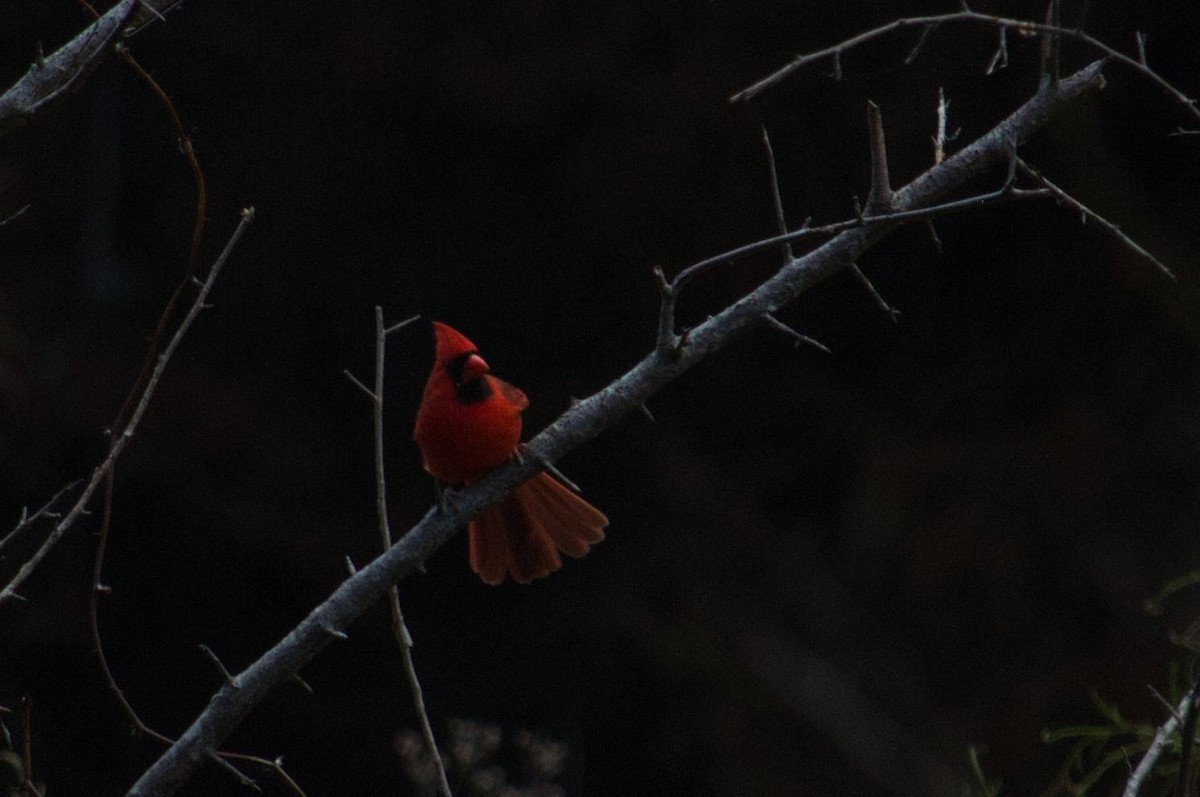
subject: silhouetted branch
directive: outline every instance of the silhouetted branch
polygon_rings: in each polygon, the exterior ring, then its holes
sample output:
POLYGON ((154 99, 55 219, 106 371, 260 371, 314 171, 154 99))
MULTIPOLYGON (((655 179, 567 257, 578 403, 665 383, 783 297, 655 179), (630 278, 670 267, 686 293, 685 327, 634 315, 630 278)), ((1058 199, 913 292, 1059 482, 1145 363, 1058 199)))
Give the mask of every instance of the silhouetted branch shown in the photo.
POLYGON ((35 553, 24 563, 17 573, 0 592, 0 605, 16 596, 16 591, 83 512, 94 491, 105 478, 137 429, 169 361, 202 309, 206 307, 205 302, 224 264, 244 232, 254 218, 254 208, 246 208, 242 212, 240 221, 203 282, 197 280, 198 292, 191 306, 160 355, 126 424, 119 430, 112 430, 115 436, 105 459, 96 469, 74 505, 58 523, 35 553))
POLYGON ((51 510, 55 507, 67 492, 80 484, 80 480, 76 480, 61 488, 56 494, 31 515, 28 513, 27 509, 23 509, 20 517, 13 529, 0 540, 0 551, 18 537, 22 532, 26 531, 42 518, 62 517, 51 510))
MULTIPOLYGON (((214 694, 202 712, 169 750, 144 773, 127 794, 148 797, 174 794, 218 746, 275 687, 287 681, 334 639, 343 638, 351 624, 397 582, 420 568, 427 558, 459 531, 474 514, 499 501, 546 462, 554 462, 619 421, 657 391, 718 350, 725 347, 811 287, 848 266, 904 222, 917 217, 967 181, 1009 158, 1013 145, 1024 142, 1070 103, 1102 87, 1101 63, 1097 62, 1043 89, 992 130, 892 194, 895 212, 851 225, 817 249, 787 264, 753 291, 676 340, 668 357, 660 345, 629 371, 592 396, 573 405, 526 446, 531 455, 509 462, 470 486, 455 492, 444 509, 432 507, 421 521, 387 551, 347 579, 284 638, 214 694)), ((787 242, 783 235, 742 249, 757 251, 787 242)))
POLYGON ((38 58, 21 78, 0 96, 0 132, 19 126, 79 86, 107 55, 121 35, 127 21, 138 5, 138 0, 122 0, 118 4, 49 56, 38 58))
POLYGON ((1098 214, 1045 177, 1037 170, 1024 161, 1018 158, 1017 163, 1021 171, 1042 185, 1054 195, 1056 199, 1079 212, 1083 223, 1093 221, 1112 235, 1124 246, 1139 256, 1153 264, 1169 278, 1175 280, 1175 275, 1169 268, 1149 252, 1126 235, 1119 227, 1098 214))
MULTIPOLYGON (((369 389, 347 371, 346 375, 372 399, 376 484, 376 504, 380 537, 383 550, 387 551, 393 543, 386 507, 386 485, 384 457, 383 405, 386 339, 388 334, 397 331, 418 320, 419 316, 414 316, 389 327, 385 325, 382 307, 375 306, 375 375, 374 390, 369 389)), ((417 713, 423 737, 434 764, 439 794, 443 797, 452 797, 444 766, 427 713, 422 690, 412 657, 413 640, 405 622, 399 600, 397 585, 393 584, 388 588, 388 600, 393 632, 417 713)))
POLYGON ((1169 745, 1173 736, 1179 729, 1184 717, 1192 706, 1196 696, 1196 688, 1194 685, 1180 701, 1177 707, 1168 706, 1172 711, 1172 715, 1158 730, 1150 746, 1128 779, 1121 797, 1137 797, 1142 784, 1157 763, 1163 752, 1169 745))
MULTIPOLYGON (((834 59, 836 73, 840 73, 841 55, 846 51, 899 31, 920 27, 924 30, 949 24, 960 23, 980 24, 1027 34, 1041 34, 1054 40, 1067 39, 1079 42, 1108 59, 1129 68, 1173 98, 1195 122, 1200 123, 1200 110, 1195 99, 1189 97, 1149 67, 1146 61, 1144 40, 1139 43, 1137 57, 1130 57, 1081 30, 1031 21, 1001 17, 972 11, 965 2, 961 11, 952 13, 899 19, 849 38, 837 44, 798 57, 769 75, 731 96, 731 102, 748 100, 787 77, 805 65, 828 58, 834 59)), ((994 70, 998 57, 1007 64, 1007 41, 1001 37, 1000 44, 987 69, 989 73, 994 70)), ((1057 45, 1046 53, 1056 59, 1057 45)), ((1055 69, 1053 59, 1047 66, 1055 69)))

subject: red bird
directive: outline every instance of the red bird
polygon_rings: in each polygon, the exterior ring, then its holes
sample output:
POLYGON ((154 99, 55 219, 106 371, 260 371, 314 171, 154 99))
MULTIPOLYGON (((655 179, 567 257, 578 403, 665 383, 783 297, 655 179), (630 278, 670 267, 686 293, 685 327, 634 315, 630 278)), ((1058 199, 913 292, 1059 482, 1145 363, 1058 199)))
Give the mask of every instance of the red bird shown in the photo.
MULTIPOLYGON (((521 434, 521 412, 529 403, 523 391, 493 376, 472 341, 447 325, 434 321, 435 359, 416 418, 414 437, 422 452, 425 469, 439 481, 457 487, 474 482, 515 455, 521 434)), ((482 511, 468 525, 470 567, 488 584, 500 585, 508 572, 517 583, 526 583, 561 569, 560 552, 575 557, 584 556, 592 545, 604 539, 605 515, 544 471, 539 473, 499 503, 482 511)))

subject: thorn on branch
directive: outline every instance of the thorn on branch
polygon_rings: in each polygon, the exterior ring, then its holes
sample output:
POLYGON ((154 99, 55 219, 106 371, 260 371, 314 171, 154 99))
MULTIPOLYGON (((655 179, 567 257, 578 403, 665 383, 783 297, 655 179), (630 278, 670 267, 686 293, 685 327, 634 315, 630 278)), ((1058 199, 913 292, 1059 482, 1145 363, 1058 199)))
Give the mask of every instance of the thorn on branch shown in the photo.
MULTIPOLYGON (((776 226, 779 234, 784 236, 787 232, 786 219, 782 202, 775 159, 767 130, 764 125, 762 129, 763 143, 767 158, 771 192, 776 221, 776 226)), ((782 245, 783 258, 785 264, 794 259, 794 253, 790 242, 782 245)))
POLYGON ((655 278, 660 297, 666 298, 671 292, 671 286, 665 278, 665 274, 661 266, 655 265, 652 269, 652 273, 655 278))
POLYGON ((921 51, 929 36, 937 26, 936 24, 928 24, 922 27, 922 31, 916 43, 904 60, 904 65, 911 65, 921 51))
POLYGON ((832 76, 834 80, 840 82, 843 78, 843 73, 841 59, 841 50, 839 49, 834 51, 833 56, 833 71, 832 76))
POLYGON ((901 312, 889 304, 877 290, 873 284, 860 269, 857 263, 851 262, 848 268, 864 287, 875 303, 877 307, 887 313, 894 324, 901 312))
POLYGON ((389 335, 406 327, 419 320, 422 317, 418 314, 397 323, 389 327, 385 327, 383 331, 385 335, 389 335))
POLYGON ((1147 60, 1146 49, 1146 45, 1147 39, 1146 35, 1142 30, 1135 32, 1135 41, 1138 57, 1138 62, 1144 67, 1149 68, 1147 60))
POLYGON ((653 272, 661 299, 656 344, 656 350, 660 355, 668 357, 673 360, 678 358, 686 338, 686 334, 677 338, 674 331, 675 322, 674 317, 675 305, 681 280, 685 279, 692 271, 687 269, 679 275, 673 283, 668 283, 662 268, 656 264, 653 272))
POLYGON ((867 112, 872 173, 870 190, 867 202, 867 211, 873 215, 891 210, 893 201, 886 151, 886 145, 880 109, 874 102, 868 101, 867 112))
MULTIPOLYGON (((297 673, 296 673, 291 676, 290 681, 294 683, 302 689, 307 695, 314 695, 314 689, 308 684, 304 678, 297 673)), ((277 766, 281 767, 282 763, 282 758, 277 758, 275 762, 277 766)))
POLYGON ((791 337, 794 341, 794 346, 798 347, 802 344, 814 347, 828 355, 832 355, 831 350, 823 344, 813 338, 802 334, 780 321, 770 313, 765 313, 762 318, 770 327, 791 337))
POLYGON ((652 423, 657 422, 655 418, 648 407, 644 402, 638 405, 639 409, 646 418, 652 423))
POLYGON ((1181 722, 1182 718, 1175 706, 1171 703, 1152 685, 1148 684, 1147 689, 1156 700, 1165 708, 1175 721, 1181 722))
POLYGON ((227 686, 234 689, 240 688, 231 674, 210 647, 202 643, 198 645, 199 650, 211 661, 221 674, 227 686))
POLYGON ((1008 66, 1009 60, 1008 56, 1007 33, 1007 27, 1001 26, 998 30, 998 45, 996 50, 993 54, 985 70, 985 75, 991 75, 995 72, 1008 66))
POLYGON ((343 374, 373 402, 379 403, 382 398, 351 373, 348 369, 344 369, 343 374))
POLYGON ((550 473, 561 482, 578 494, 582 494, 582 489, 574 481, 570 479, 559 469, 552 463, 544 461, 539 456, 538 461, 545 470, 550 473))
POLYGON ((330 626, 324 624, 319 626, 320 630, 324 633, 338 640, 344 640, 348 639, 348 635, 344 632, 330 626))
POLYGON ((1008 159, 1006 177, 1001 190, 1003 194, 1011 194, 1015 187, 1015 179, 1017 166, 1019 159, 1017 155, 1017 143, 1014 138, 1009 140, 1008 159))
POLYGON ((938 234, 934 223, 932 219, 926 220, 926 225, 932 241, 938 254, 943 254, 943 244, 938 234))
POLYGON ((262 789, 252 778, 245 774, 219 753, 210 749, 205 751, 208 759, 234 776, 242 786, 249 788, 258 793, 262 793, 262 789))
POLYGON ((165 16, 151 3, 147 0, 138 0, 138 5, 148 12, 160 22, 165 22, 165 16))

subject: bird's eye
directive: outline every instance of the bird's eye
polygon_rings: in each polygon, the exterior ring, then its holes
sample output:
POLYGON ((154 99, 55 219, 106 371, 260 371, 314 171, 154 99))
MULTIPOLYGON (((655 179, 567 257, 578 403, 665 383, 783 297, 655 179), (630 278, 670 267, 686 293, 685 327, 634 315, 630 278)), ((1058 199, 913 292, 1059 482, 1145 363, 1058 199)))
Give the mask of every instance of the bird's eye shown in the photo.
POLYGON ((444 368, 454 387, 456 396, 461 403, 468 404, 484 401, 492 394, 492 388, 482 376, 488 372, 487 363, 473 350, 446 361, 444 368))

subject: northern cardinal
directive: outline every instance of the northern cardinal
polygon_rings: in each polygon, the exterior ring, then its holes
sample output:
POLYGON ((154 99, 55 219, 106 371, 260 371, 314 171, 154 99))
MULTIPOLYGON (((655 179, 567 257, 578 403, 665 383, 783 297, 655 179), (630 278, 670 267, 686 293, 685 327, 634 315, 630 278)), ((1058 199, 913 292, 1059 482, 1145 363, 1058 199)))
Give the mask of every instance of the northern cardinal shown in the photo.
MULTIPOLYGON (((522 427, 520 413, 529 403, 523 391, 489 374, 489 367, 471 341, 448 325, 434 321, 435 359, 416 418, 414 437, 421 450, 425 469, 439 481, 457 487, 472 483, 516 455, 522 427)), ((468 525, 470 566, 486 584, 499 585, 509 573, 517 583, 526 583, 561 569, 560 552, 575 557, 584 556, 592 545, 602 540, 608 522, 605 515, 550 475, 541 471, 499 503, 482 511, 468 525)))

